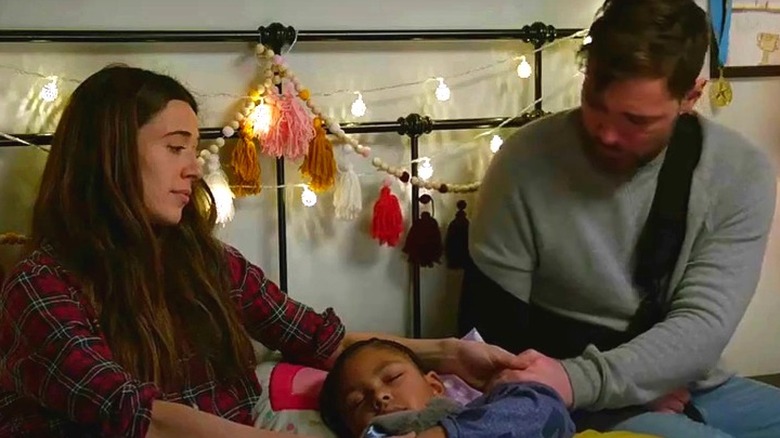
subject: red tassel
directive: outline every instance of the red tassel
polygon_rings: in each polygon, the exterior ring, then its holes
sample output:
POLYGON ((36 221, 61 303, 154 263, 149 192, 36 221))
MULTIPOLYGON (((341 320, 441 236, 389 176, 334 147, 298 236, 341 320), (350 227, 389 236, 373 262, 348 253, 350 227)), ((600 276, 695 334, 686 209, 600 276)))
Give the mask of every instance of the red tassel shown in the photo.
POLYGON ((449 269, 462 269, 471 261, 468 246, 469 226, 470 224, 465 211, 467 204, 464 200, 457 201, 458 210, 453 220, 448 227, 445 243, 447 265, 449 269))
POLYGON ((385 183, 380 191, 380 195, 374 206, 373 212, 372 229, 372 237, 380 241, 380 245, 386 244, 394 248, 398 243, 403 230, 403 218, 398 198, 392 193, 388 183, 385 183))
MULTIPOLYGON (((411 229, 409 231, 403 250, 408 256, 408 260, 412 263, 425 267, 433 267, 435 263, 439 263, 443 252, 443 247, 441 234, 438 223, 434 218, 432 214, 426 211, 421 213, 420 217, 414 219, 411 229)), ((431 197, 426 194, 419 198, 419 203, 426 204, 433 201, 431 197)))

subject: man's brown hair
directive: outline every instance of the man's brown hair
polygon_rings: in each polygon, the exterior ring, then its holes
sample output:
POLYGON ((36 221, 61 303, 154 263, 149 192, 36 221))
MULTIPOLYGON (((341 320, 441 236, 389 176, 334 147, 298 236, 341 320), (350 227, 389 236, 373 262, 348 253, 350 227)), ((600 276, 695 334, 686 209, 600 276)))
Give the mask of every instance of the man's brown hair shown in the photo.
POLYGON ((589 32, 591 43, 583 45, 579 54, 597 91, 601 91, 613 82, 633 78, 666 78, 669 91, 673 97, 680 99, 692 88, 702 68, 711 37, 709 21, 705 12, 692 0, 605 0, 589 32))

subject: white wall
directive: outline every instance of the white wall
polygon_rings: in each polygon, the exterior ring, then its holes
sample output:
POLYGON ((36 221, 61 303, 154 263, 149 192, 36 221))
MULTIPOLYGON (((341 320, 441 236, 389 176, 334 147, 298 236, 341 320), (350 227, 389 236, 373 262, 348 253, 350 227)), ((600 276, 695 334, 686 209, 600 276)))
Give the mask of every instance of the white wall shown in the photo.
MULTIPOLYGON (((777 337, 780 331, 780 272, 777 268, 780 261, 780 215, 777 208, 761 277, 755 296, 744 318, 724 355, 724 359, 728 365, 746 374, 755 375, 780 373, 780 342, 777 337)), ((745 134, 759 145, 768 149, 777 167, 780 163, 780 128, 778 127, 777 98, 780 94, 780 79, 742 79, 732 81, 734 100, 727 108, 712 108, 708 99, 704 99, 699 106, 702 112, 745 134)))
MULTIPOLYGON (((6 0, 0 3, 0 28, 145 29, 252 29, 276 20, 300 29, 475 28, 517 27, 539 20, 560 28, 587 26, 600 0, 543 1, 486 0, 477 8, 472 0, 425 0, 312 2, 301 0, 266 2, 228 0, 218 6, 216 1, 194 0, 184 9, 174 0, 140 0, 136 2, 86 0, 59 2, 40 0, 6 0)), ((411 333, 410 291, 407 268, 400 250, 380 247, 367 236, 370 213, 382 176, 370 175, 363 178, 364 216, 354 223, 334 220, 330 195, 323 196, 315 208, 307 209, 299 203, 300 190, 288 189, 288 256, 291 295, 316 307, 333 306, 352 329, 411 333)), ((217 93, 242 94, 251 80, 254 63, 251 47, 244 44, 105 44, 99 45, 9 44, 0 47, 0 81, 7 84, 0 93, 0 130, 7 132, 51 131, 56 121, 56 107, 42 106, 34 97, 45 80, 18 73, 17 69, 82 79, 109 62, 119 61, 169 72, 199 93, 203 126, 220 126, 236 107, 234 98, 207 95, 217 93)), ((530 46, 515 42, 418 43, 299 43, 288 57, 288 62, 330 115, 347 122, 353 95, 346 93, 317 98, 316 93, 344 89, 364 89, 458 73, 530 50, 530 46)), ((433 98, 430 84, 363 95, 369 110, 364 120, 392 120, 415 111, 437 118, 480 117, 514 115, 533 100, 532 82, 517 79, 512 62, 448 81, 454 95, 449 103, 439 103, 433 98)), ((773 240, 758 296, 726 357, 744 373, 780 372, 780 349, 767 347, 766 338, 779 331, 780 300, 776 292, 780 279, 773 276, 772 261, 780 259, 780 242, 773 240), (757 322, 767 316, 771 322, 757 322)), ((278 278, 275 190, 267 188, 261 195, 238 201, 236 218, 219 233, 265 269, 271 278, 278 278)), ((46 155, 31 148, 0 148, 0 231, 26 231, 38 177, 46 155)), ((774 135, 774 114, 769 112, 771 96, 780 90, 777 81, 757 81, 735 85, 736 103, 715 117, 740 128, 774 152, 780 144, 774 135)), ((481 131, 437 133, 422 138, 422 154, 449 151, 433 161, 438 177, 446 181, 464 182, 479 178, 490 155, 485 137, 480 148, 463 153, 464 145, 481 131)), ((434 336, 450 334, 454 324, 458 278, 442 268, 423 270, 424 334, 434 336)), ((579 78, 571 79, 576 70, 573 55, 576 44, 563 44, 545 54, 544 93, 565 89, 544 103, 547 111, 572 106, 578 102, 579 78)), ((408 161, 408 141, 396 135, 364 135, 359 138, 388 163, 401 164, 408 161)), ((444 226, 451 220, 457 195, 435 195, 437 218, 444 226)), ((274 184, 273 162, 263 159, 263 183, 274 184)), ((358 172, 371 174, 371 166, 353 156, 358 172)), ((298 183, 297 165, 287 165, 287 176, 298 183)), ((12 255, 5 248, 0 254, 0 262, 8 262, 12 255)), ((408 209, 409 194, 397 191, 408 209)), ((65 83, 62 91, 71 91, 76 83, 65 83)))
MULTIPOLYGON (((777 212, 780 206, 778 202, 761 278, 754 298, 724 355, 726 364, 744 374, 755 375, 780 373, 780 342, 776 339, 780 329, 780 273, 776 268, 780 260, 780 216, 777 212)), ((780 142, 776 96, 780 96, 780 78, 761 78, 757 79, 736 79, 731 81, 734 95, 733 103, 724 108, 714 107, 706 96, 699 102, 699 111, 743 133, 758 145, 765 148, 780 170, 780 142)), ((738 33, 730 42, 729 53, 743 53, 752 49, 738 33)), ((733 15, 732 20, 732 33, 744 21, 744 17, 733 15)), ((702 7, 707 8, 708 1, 696 0, 702 7)), ((709 57, 704 64, 708 75, 709 57)), ((729 58, 734 63, 737 56, 731 54, 729 58)))

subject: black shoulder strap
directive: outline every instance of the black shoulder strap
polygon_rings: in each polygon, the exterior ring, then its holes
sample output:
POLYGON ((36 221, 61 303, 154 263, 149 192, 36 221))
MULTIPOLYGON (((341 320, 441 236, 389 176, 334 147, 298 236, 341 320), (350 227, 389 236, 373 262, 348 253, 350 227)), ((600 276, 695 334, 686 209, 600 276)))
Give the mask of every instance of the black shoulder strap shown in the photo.
POLYGON ((688 210, 693 173, 700 159, 703 140, 702 128, 698 116, 691 114, 684 114, 679 116, 658 176, 658 181, 651 209, 636 248, 634 282, 645 296, 629 328, 630 333, 637 334, 645 331, 664 318, 667 310, 666 295, 670 277, 678 258, 686 232, 688 210))

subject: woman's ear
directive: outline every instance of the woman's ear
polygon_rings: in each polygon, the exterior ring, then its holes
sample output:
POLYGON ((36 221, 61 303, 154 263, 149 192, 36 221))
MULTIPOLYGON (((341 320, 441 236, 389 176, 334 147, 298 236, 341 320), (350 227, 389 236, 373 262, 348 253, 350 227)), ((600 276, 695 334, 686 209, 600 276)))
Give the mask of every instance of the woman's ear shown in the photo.
POLYGON ((431 371, 424 376, 426 381, 427 381, 434 393, 434 395, 440 395, 444 393, 444 385, 437 373, 431 371))

